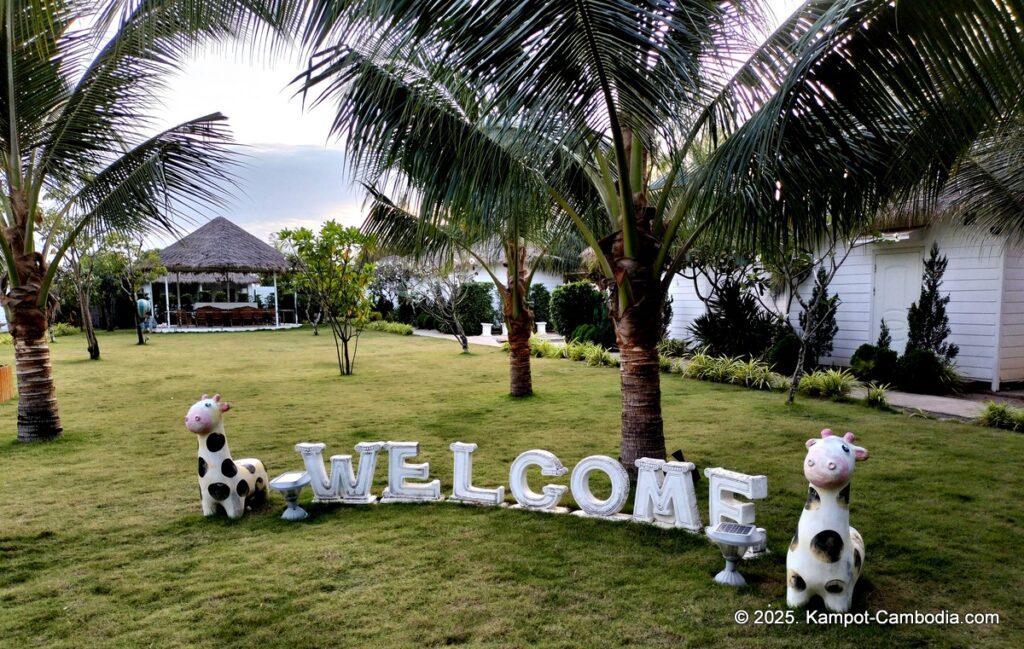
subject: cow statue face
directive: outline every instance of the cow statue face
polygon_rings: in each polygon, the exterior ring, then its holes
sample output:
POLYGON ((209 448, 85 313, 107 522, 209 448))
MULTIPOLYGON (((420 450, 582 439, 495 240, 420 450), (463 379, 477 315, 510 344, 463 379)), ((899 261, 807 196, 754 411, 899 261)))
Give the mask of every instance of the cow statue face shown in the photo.
POLYGON ((191 406, 185 418, 185 424, 188 430, 195 434, 202 435, 208 434, 220 425, 222 418, 222 413, 230 410, 230 404, 222 402, 219 394, 215 394, 212 398, 204 394, 200 400, 191 406))
POLYGON ((868 459, 868 449, 854 445, 855 437, 851 431, 840 437, 834 435, 831 429, 823 429, 820 439, 809 439, 806 443, 808 451, 804 464, 804 475, 812 485, 825 489, 837 489, 848 483, 851 479, 855 462, 868 459))

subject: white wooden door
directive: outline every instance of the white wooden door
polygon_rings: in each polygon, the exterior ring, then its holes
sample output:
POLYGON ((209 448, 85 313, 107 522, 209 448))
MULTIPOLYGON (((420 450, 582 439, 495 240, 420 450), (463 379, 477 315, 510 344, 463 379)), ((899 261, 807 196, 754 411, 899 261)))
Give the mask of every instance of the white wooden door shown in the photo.
POLYGON ((874 344, 878 337, 880 329, 880 321, 884 319, 892 337, 891 348, 899 353, 903 353, 907 340, 907 312, 911 304, 919 298, 923 273, 923 252, 920 248, 910 251, 878 253, 875 256, 872 338, 869 342, 874 344))

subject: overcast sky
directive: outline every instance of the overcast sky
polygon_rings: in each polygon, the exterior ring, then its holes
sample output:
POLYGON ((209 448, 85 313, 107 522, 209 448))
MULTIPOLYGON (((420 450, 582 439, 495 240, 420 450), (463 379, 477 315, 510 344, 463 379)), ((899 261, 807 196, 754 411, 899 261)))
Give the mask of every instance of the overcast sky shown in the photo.
MULTIPOLYGON (((327 140, 332 113, 327 107, 306 111, 288 84, 303 67, 297 57, 283 57, 276 62, 255 62, 247 55, 239 55, 230 48, 219 48, 193 60, 170 84, 160 122, 169 125, 218 111, 227 115, 237 141, 245 146, 245 164, 238 172, 241 186, 235 197, 221 213, 263 240, 281 228, 304 225, 316 229, 324 220, 333 219, 345 224, 358 225, 362 220, 363 190, 344 174, 344 160, 341 145, 327 140)), ((777 16, 789 15, 800 0, 769 0, 777 16)))

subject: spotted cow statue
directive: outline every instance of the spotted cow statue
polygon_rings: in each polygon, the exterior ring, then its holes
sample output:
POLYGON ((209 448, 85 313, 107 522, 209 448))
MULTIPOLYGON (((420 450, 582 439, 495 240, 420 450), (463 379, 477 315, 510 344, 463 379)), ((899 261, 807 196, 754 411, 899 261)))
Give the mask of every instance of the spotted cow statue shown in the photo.
POLYGON ((865 557, 863 538, 849 523, 850 482, 856 462, 868 459, 868 451, 854 444, 855 436, 850 431, 840 438, 829 429, 823 429, 819 439, 809 439, 806 443, 808 450, 804 463, 804 475, 810 483, 806 502, 787 554, 787 604, 791 607, 805 606, 814 595, 820 595, 827 609, 837 612, 847 612, 851 606, 855 583, 860 575, 865 557))
POLYGON ((244 513, 247 500, 265 500, 267 493, 267 472, 259 459, 247 458, 236 461, 232 459, 225 435, 222 415, 230 409, 230 404, 221 400, 219 393, 211 397, 205 395, 189 409, 185 419, 186 428, 198 436, 198 472, 203 516, 212 516, 221 508, 231 520, 241 518, 244 513))

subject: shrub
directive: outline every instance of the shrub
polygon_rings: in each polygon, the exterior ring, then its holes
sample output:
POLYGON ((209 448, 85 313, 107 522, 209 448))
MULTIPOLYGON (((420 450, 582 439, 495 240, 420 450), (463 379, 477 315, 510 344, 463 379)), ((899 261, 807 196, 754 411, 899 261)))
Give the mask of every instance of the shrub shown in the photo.
POLYGON ((865 403, 870 407, 881 409, 888 409, 889 405, 886 397, 886 393, 890 387, 888 384, 884 384, 868 383, 866 387, 865 403))
MULTIPOLYGON (((603 311, 604 296, 591 282, 573 282, 555 288, 551 294, 549 303, 550 307, 549 318, 555 330, 565 336, 569 336, 581 325, 587 324, 598 325, 603 311)), ((604 319, 608 320, 605 313, 604 319)))
POLYGON ((438 323, 429 313, 421 312, 414 317, 413 324, 416 329, 438 329, 438 323))
POLYGON ((804 395, 828 398, 837 398, 846 397, 850 391, 857 383, 856 377, 851 373, 845 370, 828 369, 830 370, 819 370, 803 375, 798 385, 798 390, 804 395))
POLYGON ((750 388, 761 390, 772 390, 775 383, 772 370, 767 363, 755 360, 744 361, 735 359, 731 366, 730 382, 750 388))
POLYGON ((564 354, 566 358, 572 361, 581 361, 584 357, 584 352, 586 344, 575 341, 570 341, 566 343, 564 350, 564 354))
POLYGON ((8 346, 13 345, 13 337, 8 333, 0 333, 0 345, 4 345, 8 346))
POLYGON ((365 327, 366 330, 383 332, 400 335, 412 335, 413 331, 413 327, 407 324, 383 321, 370 321, 365 327))
POLYGON ((899 358, 897 366, 897 381, 900 388, 909 392, 928 394, 943 394, 954 388, 959 382, 959 378, 951 364, 943 363, 935 353, 930 350, 913 348, 899 358))
POLYGON ((60 322, 53 325, 51 328, 52 335, 56 337, 74 335, 81 333, 81 329, 66 323, 60 322))
POLYGON ((833 340, 838 331, 838 326, 836 320, 836 311, 841 301, 837 295, 829 297, 828 290, 828 274, 823 267, 818 267, 814 285, 808 304, 814 306, 810 311, 806 310, 798 316, 800 327, 806 331, 809 325, 813 328, 806 338, 806 358, 810 367, 817 366, 822 356, 830 356, 833 349, 833 340))
POLYGON ((541 339, 536 337, 531 337, 529 342, 532 355, 538 358, 564 358, 564 348, 550 341, 541 339))
POLYGON ((947 343, 946 339, 951 332, 946 313, 946 306, 950 300, 950 296, 939 297, 939 288, 949 260, 944 256, 940 256, 937 243, 933 243, 928 259, 924 260, 924 277, 919 299, 910 306, 907 317, 908 323, 908 340, 906 349, 907 355, 913 349, 924 349, 932 351, 938 358, 951 362, 959 352, 957 345, 947 343))
POLYGON ((618 366, 617 362, 610 352, 600 345, 593 343, 584 343, 585 347, 583 354, 585 363, 590 366, 618 366))
POLYGON ((767 351, 767 359, 774 371, 787 375, 792 375, 795 370, 798 361, 801 342, 798 336, 786 327, 785 333, 776 338, 776 343, 767 351))
POLYGON ((661 355, 659 355, 659 367, 660 371, 667 373, 674 373, 676 366, 676 361, 674 358, 661 355))
POLYGON ((681 358, 687 356, 690 352, 690 346, 688 342, 684 340, 668 338, 664 338, 657 344, 657 350, 660 356, 675 358, 681 358))
POLYGON ((1024 430, 1024 410, 1014 408, 1002 403, 998 403, 989 401, 985 403, 985 408, 977 420, 979 424, 984 426, 1009 430, 1020 432, 1024 430))
POLYGON ((548 322, 550 311, 550 302, 551 296, 547 288, 542 284, 533 284, 530 289, 528 302, 534 313, 534 318, 535 322, 548 322))
POLYGON ((495 315, 493 300, 493 284, 484 282, 470 282, 461 287, 462 297, 458 310, 458 317, 463 329, 467 335, 480 335, 482 330, 481 323, 486 322, 493 322, 495 315))
POLYGON ((690 330, 698 343, 712 354, 739 357, 754 358, 763 355, 773 343, 776 329, 775 319, 761 307, 756 298, 748 292, 735 280, 729 278, 707 305, 707 311, 691 323, 690 330))

